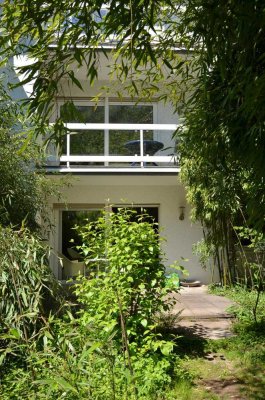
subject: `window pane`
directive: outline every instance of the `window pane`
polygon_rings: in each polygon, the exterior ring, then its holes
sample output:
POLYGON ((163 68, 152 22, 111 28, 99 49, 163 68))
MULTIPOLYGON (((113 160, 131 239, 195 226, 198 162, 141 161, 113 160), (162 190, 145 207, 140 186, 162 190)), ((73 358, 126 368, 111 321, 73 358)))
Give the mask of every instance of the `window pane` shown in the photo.
POLYGON ((104 155, 104 131, 80 131, 76 134, 71 135, 70 142, 70 155, 104 155))
MULTIPOLYGON (((158 207, 154 207, 146 206, 140 207, 134 206, 136 207, 125 207, 125 208, 134 210, 136 214, 132 214, 130 219, 133 223, 134 222, 138 221, 138 217, 144 215, 143 221, 152 224, 154 224, 154 229, 158 234, 158 217, 159 219, 158 212, 158 207)), ((112 211, 115 213, 118 213, 120 207, 112 207, 112 211)))
MULTIPOLYGON (((137 105, 109 105, 109 117, 110 123, 129 123, 131 124, 136 123, 153 124, 153 106, 137 105)), ((140 131, 126 131, 118 130, 116 131, 110 131, 110 136, 109 140, 110 144, 110 155, 131 155, 131 152, 128 150, 127 143, 131 141, 136 141, 140 140, 140 131)), ((144 140, 149 140, 153 139, 153 131, 148 131, 150 132, 144 131, 144 140)))
POLYGON ((71 106, 70 108, 69 104, 67 107, 61 106, 60 111, 61 118, 62 118, 64 122, 72 123, 76 122, 83 123, 104 123, 104 106, 99 106, 95 108, 95 106, 89 105, 83 106, 79 105, 71 106))
MULTIPOLYGON (((104 155, 104 131, 81 131, 71 136, 70 141, 70 155, 104 155)), ((74 107, 69 107, 68 106, 66 110, 62 105, 61 110, 61 116, 65 122, 72 123, 104 123, 104 107, 99 105, 96 109, 94 106, 80 106, 78 105, 74 107)), ((64 138, 62 146, 62 153, 66 155, 66 138, 64 138)))
POLYGON ((110 123, 142 123, 149 124, 147 123, 153 124, 153 106, 141 105, 109 105, 109 119, 110 123))
POLYGON ((67 258, 72 259, 78 259, 78 252, 75 248, 75 246, 81 246, 82 242, 81 238, 78 233, 74 228, 76 226, 83 226, 89 222, 96 221, 101 215, 101 210, 80 210, 76 211, 62 211, 62 252, 67 258), (77 252, 77 257, 74 257, 74 252, 77 252), (70 248, 74 251, 69 251, 70 248))

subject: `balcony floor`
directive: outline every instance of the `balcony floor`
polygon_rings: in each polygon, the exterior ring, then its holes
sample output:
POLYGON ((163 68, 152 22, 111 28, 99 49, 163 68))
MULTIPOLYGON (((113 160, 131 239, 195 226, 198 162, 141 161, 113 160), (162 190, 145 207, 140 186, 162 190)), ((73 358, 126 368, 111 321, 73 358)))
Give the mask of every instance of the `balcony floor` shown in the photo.
POLYGON ((127 174, 131 175, 144 174, 173 174, 177 175, 180 171, 180 167, 176 165, 177 166, 157 166, 153 165, 137 166, 124 166, 120 164, 115 166, 95 165, 76 165, 68 167, 64 165, 54 166, 46 166, 46 173, 81 174, 127 174))

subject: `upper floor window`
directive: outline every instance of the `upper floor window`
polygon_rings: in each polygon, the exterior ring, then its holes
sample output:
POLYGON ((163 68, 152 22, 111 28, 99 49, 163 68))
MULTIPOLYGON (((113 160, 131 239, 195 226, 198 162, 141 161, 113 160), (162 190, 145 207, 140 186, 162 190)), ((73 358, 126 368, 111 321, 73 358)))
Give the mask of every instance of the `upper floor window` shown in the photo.
MULTIPOLYGON (((155 115, 155 106, 152 104, 136 104, 112 102, 107 101, 100 103, 96 106, 91 102, 80 101, 74 104, 68 103, 60 107, 60 114, 64 121, 68 123, 101 123, 134 124, 150 124, 154 123, 155 115)), ((113 155, 128 155, 128 151, 125 145, 128 141, 139 140, 139 132, 132 131, 125 131, 121 129, 108 131, 108 130, 79 131, 75 134, 71 136, 71 154, 102 155, 106 154, 113 155)), ((153 139, 153 131, 144 131, 145 140, 153 139)), ((63 154, 66 148, 64 143, 63 148, 63 154)))

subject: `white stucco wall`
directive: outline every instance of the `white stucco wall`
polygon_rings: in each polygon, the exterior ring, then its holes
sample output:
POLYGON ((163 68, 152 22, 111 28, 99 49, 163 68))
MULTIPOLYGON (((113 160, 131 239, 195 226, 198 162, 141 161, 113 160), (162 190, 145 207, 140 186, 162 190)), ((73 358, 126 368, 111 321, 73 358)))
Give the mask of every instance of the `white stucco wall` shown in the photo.
MULTIPOLYGON (((203 270, 198 261, 197 257, 192 254, 192 245, 202 238, 202 231, 200 225, 196 223, 192 223, 189 218, 189 213, 190 209, 185 200, 185 193, 183 188, 178 182, 177 176, 103 176, 97 176, 87 175, 73 178, 72 186, 63 190, 63 199, 69 204, 81 204, 85 205, 106 204, 108 203, 114 205, 123 203, 139 205, 154 205, 159 207, 159 224, 162 231, 162 235, 166 240, 163 246, 166 256, 165 265, 168 266, 177 260, 190 272, 189 278, 199 280, 204 283, 209 283, 211 280, 211 275, 209 271, 203 270), (185 206, 185 218, 183 221, 179 220, 180 206, 185 206), (186 262, 182 261, 182 257, 189 260, 186 262)), ((60 251, 60 208, 65 209, 63 202, 59 206, 55 199, 54 220, 55 229, 51 239, 51 244, 55 251, 60 251)), ((57 262, 53 263, 54 272, 58 277, 57 262)))

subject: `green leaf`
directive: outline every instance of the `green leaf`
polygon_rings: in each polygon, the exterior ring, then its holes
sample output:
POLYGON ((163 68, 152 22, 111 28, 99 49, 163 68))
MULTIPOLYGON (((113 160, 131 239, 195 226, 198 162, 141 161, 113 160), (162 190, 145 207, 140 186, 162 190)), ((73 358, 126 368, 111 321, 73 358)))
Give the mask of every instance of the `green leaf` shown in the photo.
POLYGON ((141 321, 141 325, 144 327, 146 327, 148 323, 147 319, 142 319, 141 321))
POLYGON ((76 388, 71 384, 63 378, 57 376, 56 379, 47 379, 35 380, 33 383, 38 385, 39 384, 51 385, 57 387, 55 386, 60 386, 60 387, 68 392, 68 391, 78 394, 78 392, 76 388))
POLYGON ((174 346, 172 342, 166 342, 162 344, 160 348, 163 355, 168 356, 169 356, 171 352, 172 353, 174 346))
POLYGON ((75 76, 74 72, 73 71, 69 71, 68 74, 73 83, 80 89, 83 91, 83 88, 80 82, 75 76))
POLYGON ((21 295, 23 299, 24 304, 27 308, 28 306, 27 296, 23 289, 22 288, 22 290, 21 295))
POLYGON ((21 335, 19 331, 20 330, 14 329, 16 328, 11 328, 9 331, 10 335, 15 338, 18 339, 20 339, 21 335))

